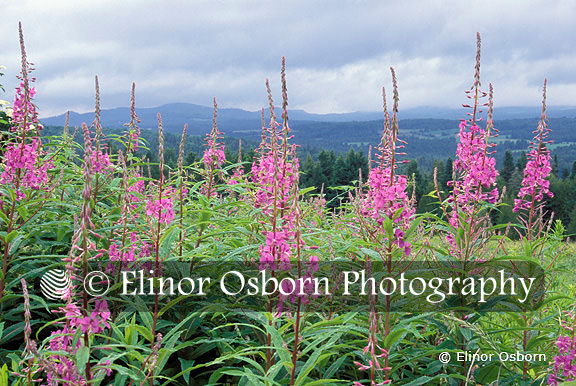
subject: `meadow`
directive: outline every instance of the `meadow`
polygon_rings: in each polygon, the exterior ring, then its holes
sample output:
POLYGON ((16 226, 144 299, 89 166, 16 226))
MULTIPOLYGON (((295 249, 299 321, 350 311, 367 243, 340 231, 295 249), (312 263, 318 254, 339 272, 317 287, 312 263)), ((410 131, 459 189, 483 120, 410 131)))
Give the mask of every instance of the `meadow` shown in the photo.
POLYGON ((480 76, 480 35, 475 68, 461 123, 453 132, 459 134, 453 175, 446 188, 437 184, 426 196, 438 204, 436 211, 417 213, 414 180, 398 171, 411 155, 405 154, 399 118, 399 82, 392 67, 392 87, 383 91, 385 120, 380 143, 374 143, 367 175, 359 175, 356 185, 340 188, 342 199, 337 206, 327 207, 323 187, 300 189, 300 164, 289 126, 286 63, 282 58, 280 106, 276 107, 267 81, 269 109, 262 111, 262 133, 253 164, 226 158, 223 135, 219 130, 216 99, 212 129, 206 135, 203 159, 184 165, 187 128, 184 122, 176 166, 166 165, 162 117, 158 115, 158 148, 152 148, 142 139, 135 110, 136 94, 132 87, 130 114, 122 134, 105 133, 100 122, 100 95, 97 77, 94 121, 75 127, 66 126, 61 135, 43 136, 34 101, 36 92, 21 30, 22 71, 13 101, 1 108, 0 242, 2 246, 2 272, 0 276, 0 385, 367 385, 571 385, 576 377, 576 352, 573 267, 576 248, 568 242, 565 227, 543 205, 553 195, 548 178, 552 170, 546 112, 546 84, 544 80, 541 119, 525 129, 533 132, 520 190, 512 205, 518 222, 497 224, 492 219, 506 205, 496 184, 495 154, 497 130, 494 126, 492 84, 483 91, 480 76), (520 277, 540 275, 536 291, 524 293, 527 303, 503 293, 484 303, 475 296, 448 298, 434 305, 421 301, 407 308, 398 295, 369 295, 351 306, 340 296, 318 299, 306 285, 290 289, 297 294, 262 296, 257 303, 239 297, 203 298, 153 293, 147 298, 125 296, 114 281, 108 294, 95 296, 85 289, 85 279, 96 267, 114 277, 128 269, 142 269, 154 289, 162 276, 182 277, 197 272, 210 273, 235 267, 239 270, 262 271, 278 279, 289 274, 309 278, 331 273, 335 281, 342 280, 342 267, 354 266, 376 277, 408 272, 417 264, 441 268, 444 276, 472 277, 504 264, 520 277), (47 298, 40 289, 41 276, 49 269, 62 269, 72 281, 72 289, 56 299, 47 298), (145 159, 142 150, 157 153, 157 163, 145 159))

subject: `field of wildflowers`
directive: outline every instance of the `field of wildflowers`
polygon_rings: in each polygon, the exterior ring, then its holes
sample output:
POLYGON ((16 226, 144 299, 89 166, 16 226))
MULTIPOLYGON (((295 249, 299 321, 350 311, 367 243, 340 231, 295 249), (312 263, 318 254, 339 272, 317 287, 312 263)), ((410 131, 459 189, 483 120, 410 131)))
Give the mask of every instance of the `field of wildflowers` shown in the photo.
POLYGON ((6 128, 1 141, 0 234, 3 267, 0 276, 0 385, 357 385, 567 385, 576 378, 572 267, 574 250, 567 242, 563 224, 542 209, 544 200, 552 195, 547 178, 551 171, 544 81, 541 119, 536 125, 520 192, 513 208, 522 218, 519 224, 494 224, 491 216, 500 209, 502 192, 497 189, 494 154, 493 89, 482 90, 480 74, 480 35, 474 76, 459 129, 459 140, 450 191, 430 191, 442 209, 436 213, 415 214, 414 179, 398 173, 398 165, 406 160, 399 123, 399 87, 392 67, 391 110, 383 88, 384 128, 367 176, 361 176, 334 211, 326 208, 324 197, 299 188, 299 162, 289 125, 286 63, 281 62, 282 102, 277 110, 267 81, 269 111, 262 110, 262 139, 253 165, 226 159, 214 101, 214 118, 201 162, 184 167, 185 123, 176 169, 165 166, 162 118, 158 116, 158 163, 148 163, 138 151, 148 145, 140 138, 133 86, 131 111, 124 136, 107 135, 101 127, 98 77, 94 121, 76 129, 65 126, 62 136, 44 137, 34 102, 36 91, 21 32, 22 72, 12 105, 3 107, 1 124, 6 128), (373 272, 395 273, 415 262, 448 262, 446 271, 467 272, 466 265, 508 261, 529 263, 546 272, 546 281, 529 306, 502 298, 495 299, 508 310, 502 313, 441 303, 431 311, 392 310, 392 295, 370 297, 364 310, 343 312, 337 296, 318 311, 309 287, 283 289, 299 295, 268 296, 261 310, 220 311, 206 304, 191 311, 184 303, 194 300, 156 293, 145 306, 123 296, 91 296, 81 284, 96 263, 112 277, 125 267, 145 267, 152 287, 169 268, 166 263, 174 262, 192 272, 207 261, 240 262, 279 277, 293 269, 302 277, 314 277, 323 263, 353 262, 373 272), (63 268, 74 284, 61 300, 48 300, 38 289, 38 279, 46 269, 63 268), (520 234, 520 242, 509 241, 510 233, 520 234), (465 352, 472 356, 460 360, 457 354, 465 352), (84 141, 75 141, 79 131, 84 141))

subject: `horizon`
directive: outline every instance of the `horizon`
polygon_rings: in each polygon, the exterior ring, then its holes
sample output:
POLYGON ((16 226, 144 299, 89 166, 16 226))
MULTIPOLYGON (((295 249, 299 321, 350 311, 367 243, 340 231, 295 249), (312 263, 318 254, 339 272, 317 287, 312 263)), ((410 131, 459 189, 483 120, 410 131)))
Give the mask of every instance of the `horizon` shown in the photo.
MULTIPOLYGON (((433 110, 437 110, 454 111, 461 110, 465 117, 466 108, 462 106, 456 107, 448 107, 438 106, 423 105, 400 109, 398 113, 401 119, 402 112, 428 109, 433 110)), ((311 112, 303 109, 293 108, 288 108, 288 111, 299 111, 314 115, 337 115, 360 114, 378 114, 383 112, 375 110, 364 110, 340 112, 320 113, 311 112)), ((171 102, 153 106, 140 106, 136 105, 136 110, 161 108, 166 106, 175 105, 191 105, 213 109, 213 106, 187 102, 171 102)), ((49 119, 67 115, 66 113, 82 115, 94 113, 94 109, 82 111, 68 110, 51 115, 39 115, 39 119, 49 119)), ((542 106, 541 105, 520 105, 498 106, 494 107, 495 111, 507 109, 536 109, 540 110, 542 106)), ((242 110, 251 113, 260 113, 261 110, 253 110, 245 109, 235 106, 222 106, 218 103, 218 110, 235 109, 242 110)), ((546 104, 547 111, 554 109, 576 109, 576 105, 552 105, 546 104)), ((130 105, 122 105, 120 106, 114 106, 106 108, 102 108, 102 111, 107 111, 119 109, 130 109, 130 105)), ((430 117, 422 116, 422 119, 436 119, 430 117)), ((277 110, 282 107, 274 105, 277 110)), ((532 118, 529 115, 524 118, 532 118)), ((264 110, 268 111, 267 106, 264 110)))

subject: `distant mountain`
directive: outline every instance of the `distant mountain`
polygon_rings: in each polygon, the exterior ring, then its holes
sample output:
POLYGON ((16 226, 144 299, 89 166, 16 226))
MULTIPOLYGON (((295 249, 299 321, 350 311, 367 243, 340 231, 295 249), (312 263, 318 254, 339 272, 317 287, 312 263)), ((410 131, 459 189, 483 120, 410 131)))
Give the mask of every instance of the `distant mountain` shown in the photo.
MULTIPOLYGON (((136 109, 137 114, 141 120, 140 127, 145 128, 155 128, 157 124, 157 113, 161 113, 164 126, 168 131, 179 132, 185 123, 188 123, 190 134, 204 134, 211 129, 213 108, 209 107, 187 103, 172 103, 157 107, 136 109)), ((218 112, 218 126, 225 132, 259 132, 261 125, 261 113, 234 108, 220 108, 218 112)), ((300 110, 289 110, 289 116, 292 123, 297 126, 305 122, 330 122, 337 123, 375 121, 383 119, 383 114, 379 112, 358 112, 335 114, 315 114, 300 110)), ((453 109, 433 107, 418 107, 399 111, 400 119, 444 119, 455 120, 465 117, 465 109, 453 109)), ((540 107, 502 107, 495 109, 494 117, 499 120, 525 118, 537 118, 540 114, 540 107)), ((122 127, 129 119, 130 115, 129 108, 102 109, 101 119, 103 127, 116 128, 122 127)), ((547 111, 549 118, 576 118, 576 107, 566 106, 550 106, 547 111)), ((95 119, 93 113, 79 114, 71 111, 70 116, 70 125, 79 127, 83 122, 90 123, 95 119)), ((65 114, 41 119, 44 125, 63 126, 65 119, 65 114)), ((280 116, 279 109, 276 114, 280 116)))
MULTIPOLYGON (((368 153, 370 146, 376 147, 381 139, 383 124, 383 114, 375 112, 360 112, 336 114, 314 114, 301 110, 289 110, 291 132, 294 136, 293 143, 300 145, 300 152, 304 156, 308 153, 316 155, 322 148, 342 153, 352 148, 368 153)), ((458 119, 466 117, 464 109, 449 109, 433 107, 420 107, 400 111, 400 138, 407 142, 405 150, 409 158, 417 159, 421 166, 430 170, 434 159, 444 159, 455 156, 458 128, 458 119)), ((494 112, 495 127, 500 130, 500 136, 494 140, 498 143, 496 157, 499 164, 506 150, 511 150, 516 158, 527 149, 540 114, 539 107, 501 107, 494 112)), ((140 128, 156 131, 157 123, 156 116, 159 111, 162 115, 164 128, 178 137, 185 122, 189 124, 189 135, 204 135, 212 128, 212 107, 181 103, 175 103, 153 108, 136 109, 141 121, 140 128)), ((552 130, 550 138, 553 142, 551 149, 558 158, 560 169, 571 169, 576 157, 576 107, 562 106, 548 107, 549 126, 552 130)), ((261 121, 260 113, 231 108, 223 108, 218 111, 218 126, 224 133, 229 146, 240 138, 249 149, 260 142, 261 121)), ((129 120, 129 108, 116 108, 102 111, 101 117, 104 128, 117 131, 129 120)), ((94 121, 93 114, 70 113, 70 124, 74 126, 94 121)), ((44 125, 63 126, 65 115, 40 120, 44 125)), ((191 138, 189 142, 195 144, 194 151, 202 148, 202 137, 191 138)), ((154 133, 149 133, 148 138, 155 138, 154 133)), ((276 116, 281 117, 279 109, 276 116)))

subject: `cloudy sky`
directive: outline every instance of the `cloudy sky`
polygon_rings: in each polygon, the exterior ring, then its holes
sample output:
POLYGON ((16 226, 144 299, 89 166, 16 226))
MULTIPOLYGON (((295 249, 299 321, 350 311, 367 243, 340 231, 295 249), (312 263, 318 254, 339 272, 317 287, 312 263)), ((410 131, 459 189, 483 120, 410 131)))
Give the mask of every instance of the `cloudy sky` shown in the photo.
POLYGON ((487 0, 480 2, 456 1, 312 0, 277 1, 263 0, 100 0, 96 1, 44 0, 1 0, 0 11, 2 15, 0 64, 8 67, 0 81, 8 92, 0 97, 11 101, 19 64, 17 23, 22 20, 29 60, 35 63, 38 93, 37 102, 43 117, 70 110, 85 112, 93 109, 94 75, 100 75, 103 108, 128 106, 131 81, 136 82, 138 107, 151 107, 173 102, 186 102, 208 105, 215 96, 221 106, 256 110, 266 104, 265 79, 270 77, 275 95, 279 101, 280 57, 286 55, 290 106, 317 113, 363 111, 379 111, 381 104, 380 87, 390 85, 389 67, 394 66, 398 75, 400 90, 400 107, 433 106, 457 107, 465 101, 463 92, 472 82, 475 53, 475 35, 478 30, 483 38, 482 67, 482 84, 494 83, 496 106, 539 105, 541 84, 546 76, 549 81, 549 105, 576 105, 576 1, 513 1, 487 0))

